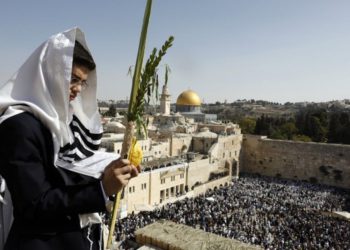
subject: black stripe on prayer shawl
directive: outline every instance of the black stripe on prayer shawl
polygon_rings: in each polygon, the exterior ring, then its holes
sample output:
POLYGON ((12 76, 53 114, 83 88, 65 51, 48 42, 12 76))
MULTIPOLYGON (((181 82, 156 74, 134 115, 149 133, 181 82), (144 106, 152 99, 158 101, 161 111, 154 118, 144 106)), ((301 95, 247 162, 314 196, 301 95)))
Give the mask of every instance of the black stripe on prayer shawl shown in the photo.
MULTIPOLYGON (((63 148, 60 149, 60 153, 61 153, 65 156, 71 157, 69 156, 74 154, 68 154, 69 151, 79 150, 84 156, 89 157, 93 155, 94 153, 91 151, 85 148, 83 144, 81 143, 79 139, 75 137, 75 140, 73 144, 68 144, 63 148)), ((75 154, 77 153, 73 153, 75 154)))
POLYGON ((93 155, 94 153, 85 149, 85 148, 80 145, 76 146, 75 146, 70 149, 65 150, 67 151, 61 152, 60 153, 59 158, 69 162, 78 161, 84 159, 93 155), (83 155, 81 158, 77 152, 75 151, 79 150, 80 154, 83 155), (69 151, 74 151, 71 153, 69 153, 69 151))
POLYGON ((77 149, 83 154, 88 157, 93 155, 94 153, 91 151, 85 148, 84 146, 78 138, 76 138, 75 143, 77 149))
MULTIPOLYGON (((80 128, 76 126, 72 123, 70 125, 71 130, 73 133, 77 132, 80 136, 80 137, 84 143, 89 149, 94 150, 98 150, 99 148, 99 144, 96 144, 98 145, 92 143, 88 141, 84 134, 82 134, 80 128)), ((75 136, 74 135, 75 139, 79 139, 75 136)))
POLYGON ((73 163, 74 161, 74 157, 73 159, 67 158, 69 157, 59 156, 59 159, 65 162, 69 163, 73 163))
POLYGON ((80 121, 74 114, 73 117, 73 121, 76 121, 77 122, 79 126, 83 131, 86 135, 87 136, 93 140, 96 141, 100 140, 102 138, 102 134, 104 133, 91 133, 88 129, 87 130, 84 126, 80 121))
POLYGON ((76 116, 73 116, 72 122, 69 125, 74 137, 74 142, 71 144, 69 143, 59 149, 59 158, 62 160, 70 163, 84 159, 93 155, 94 154, 93 150, 98 150, 101 137, 102 139, 102 133, 98 134, 91 133, 90 131, 86 129, 76 116))
POLYGON ((66 146, 60 147, 59 153, 63 153, 70 150, 71 148, 71 144, 67 143, 69 144, 64 145, 66 146))
POLYGON ((59 157, 60 159, 70 163, 73 163, 75 161, 79 161, 83 159, 84 158, 82 158, 78 155, 75 153, 73 154, 63 155, 59 157))

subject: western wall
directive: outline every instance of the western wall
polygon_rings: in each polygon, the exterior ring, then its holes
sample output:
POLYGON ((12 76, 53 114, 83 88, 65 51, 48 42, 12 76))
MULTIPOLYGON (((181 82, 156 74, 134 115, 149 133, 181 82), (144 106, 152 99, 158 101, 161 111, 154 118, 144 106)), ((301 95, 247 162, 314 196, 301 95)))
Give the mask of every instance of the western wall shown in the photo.
POLYGON ((255 173, 268 176, 300 180, 346 188, 350 188, 350 145, 333 144, 306 142, 300 142, 268 139, 264 136, 245 135, 243 140, 241 157, 240 162, 240 172, 255 173))

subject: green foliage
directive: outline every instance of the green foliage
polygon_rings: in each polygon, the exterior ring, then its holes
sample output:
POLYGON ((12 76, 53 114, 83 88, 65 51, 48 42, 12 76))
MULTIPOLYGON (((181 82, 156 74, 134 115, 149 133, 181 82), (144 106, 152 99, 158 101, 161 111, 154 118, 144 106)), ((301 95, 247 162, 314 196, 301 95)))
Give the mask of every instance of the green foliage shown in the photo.
POLYGON ((263 115, 257 119, 256 124, 255 130, 255 134, 266 135, 272 139, 287 140, 308 141, 312 140, 307 136, 299 134, 299 129, 297 128, 295 120, 291 118, 291 119, 270 117, 263 115))
MULTIPOLYGON (((350 117, 349 113, 342 111, 336 111, 330 112, 323 108, 311 107, 300 110, 295 116, 295 118, 290 119, 270 117, 263 115, 256 120, 256 125, 254 130, 254 134, 263 135, 267 135, 269 138, 274 139, 290 140, 308 142, 312 141, 317 142, 322 142, 337 143, 350 144, 350 117)), ((247 126, 243 121, 247 118, 242 118, 240 124, 245 130, 247 126)))
POLYGON ((341 143, 350 144, 350 118, 348 113, 342 112, 335 112, 330 115, 328 137, 328 141, 331 143, 341 143))
POLYGON ((292 140, 293 136, 297 134, 298 133, 298 129, 296 127, 295 123, 290 121, 291 122, 287 122, 281 125, 280 128, 281 134, 284 135, 285 138, 289 140, 292 140))
MULTIPOLYGON (((157 69, 163 57, 167 51, 172 45, 174 39, 171 35, 158 52, 156 48, 154 48, 141 73, 139 86, 134 104, 133 104, 131 109, 127 116, 128 121, 135 121, 138 134, 141 135, 147 132, 147 122, 144 121, 143 118, 145 103, 149 103, 150 99, 154 94, 158 100, 158 90, 159 82, 158 78, 157 69)), ((168 79, 168 72, 170 68, 166 67, 165 74, 166 82, 168 79)))
POLYGON ((293 135, 292 140, 295 141, 310 142, 312 141, 311 138, 305 135, 293 135))
POLYGON ((256 124, 255 131, 253 131, 257 134, 264 135, 271 137, 271 135, 276 134, 276 135, 280 133, 281 133, 281 131, 279 132, 276 130, 280 130, 280 126, 287 122, 288 121, 284 118, 278 118, 270 117, 263 115, 261 117, 257 119, 256 124))
POLYGON ((328 117, 326 111, 323 109, 307 108, 309 109, 302 110, 297 114, 295 119, 293 118, 288 119, 284 118, 278 118, 270 117, 262 115, 261 117, 257 119, 255 130, 256 134, 266 135, 273 139, 295 140, 302 141, 311 141, 310 140, 317 142, 327 142, 328 124, 328 117))
POLYGON ((326 136, 327 132, 327 126, 322 125, 322 121, 319 117, 313 116, 310 119, 310 134, 314 142, 326 142, 327 140, 326 136))
POLYGON ((245 117, 239 121, 239 125, 243 134, 253 134, 255 129, 256 124, 256 120, 252 118, 248 117, 245 117))
POLYGON ((308 142, 337 143, 350 144, 350 110, 342 106, 332 105, 328 103, 324 104, 311 104, 301 107, 292 103, 286 103, 278 109, 273 109, 270 107, 254 112, 245 104, 270 105, 272 103, 251 99, 253 100, 239 100, 228 105, 218 101, 215 103, 202 105, 202 110, 204 113, 217 114, 219 120, 229 120, 240 125, 243 134, 248 134, 265 135, 272 139, 289 140, 308 142), (269 115, 264 114, 257 117, 259 112, 267 112, 269 115), (287 108, 291 112, 282 112, 287 108))
POLYGON ((171 71, 169 66, 166 64, 165 67, 165 77, 164 84, 167 85, 168 81, 168 75, 171 71))
POLYGON ((110 104, 109 107, 108 111, 104 113, 104 116, 115 117, 116 115, 116 105, 114 104, 110 104))
POLYGON ((272 130, 272 131, 269 137, 272 139, 282 140, 286 140, 288 139, 286 135, 281 132, 282 131, 278 129, 276 130, 272 130))
POLYGON ((300 111, 296 116, 296 125, 301 134, 303 134, 308 136, 313 140, 311 141, 320 142, 326 142, 327 140, 328 124, 328 115, 326 110, 322 108, 318 108, 310 107, 300 111))

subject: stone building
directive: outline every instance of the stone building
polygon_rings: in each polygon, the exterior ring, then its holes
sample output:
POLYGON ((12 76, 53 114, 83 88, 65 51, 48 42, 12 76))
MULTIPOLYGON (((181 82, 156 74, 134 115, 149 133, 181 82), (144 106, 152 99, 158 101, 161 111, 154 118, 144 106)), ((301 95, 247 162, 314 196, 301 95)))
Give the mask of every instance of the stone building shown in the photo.
MULTIPOLYGON (((202 127, 201 130, 193 134, 172 133, 171 137, 167 140, 164 140, 162 149, 157 148, 156 144, 160 142, 151 142, 147 148, 142 140, 140 142, 145 153, 143 165, 144 172, 140 173, 138 177, 130 180, 125 192, 125 197, 122 201, 122 209, 124 214, 134 211, 148 210, 160 205, 186 197, 192 197, 205 192, 208 188, 212 188, 227 184, 237 175, 237 170, 232 168, 237 165, 240 153, 240 148, 242 141, 242 136, 237 126, 235 132, 228 135, 221 135, 217 127, 213 127, 218 133, 211 132, 208 127, 202 127), (164 150, 168 155, 161 154, 164 150)), ((221 128, 226 131, 230 128, 230 124, 221 128)))
POLYGON ((178 97, 176 103, 176 110, 177 112, 186 113, 188 112, 199 113, 201 112, 201 101, 197 93, 191 90, 189 90, 182 92, 178 97))
POLYGON ((210 129, 206 127, 204 127, 199 130, 201 131, 193 135, 192 144, 192 148, 194 152, 198 152, 199 153, 204 154, 209 151, 212 146, 216 143, 218 138, 218 134, 217 134, 208 130, 210 129))
POLYGON ((166 83, 163 87, 161 96, 160 101, 160 109, 162 114, 166 115, 170 115, 170 104, 171 100, 167 85, 166 83))
MULTIPOLYGON (((201 103, 198 95, 192 91, 185 91, 177 98, 177 113, 171 113, 170 108, 170 96, 167 86, 164 84, 161 98, 160 109, 161 113, 149 117, 148 132, 149 138, 137 140, 143 151, 143 170, 137 178, 131 179, 125 190, 125 195, 121 203, 121 217, 131 212, 145 210, 186 197, 192 197, 204 192, 209 188, 219 187, 221 185, 228 184, 237 173, 231 170, 238 160, 242 138, 238 125, 232 124, 226 124, 212 119, 206 114, 201 113, 200 108, 201 103)), ((101 144, 105 151, 121 153, 124 129, 122 118, 117 121, 112 119, 104 125, 105 131, 101 144)))
POLYGON ((213 121, 217 120, 217 115, 215 114, 205 114, 201 112, 201 102, 200 98, 197 93, 191 90, 189 90, 182 92, 178 97, 176 103, 176 111, 179 112, 185 117, 194 119, 195 122, 206 122, 213 121))

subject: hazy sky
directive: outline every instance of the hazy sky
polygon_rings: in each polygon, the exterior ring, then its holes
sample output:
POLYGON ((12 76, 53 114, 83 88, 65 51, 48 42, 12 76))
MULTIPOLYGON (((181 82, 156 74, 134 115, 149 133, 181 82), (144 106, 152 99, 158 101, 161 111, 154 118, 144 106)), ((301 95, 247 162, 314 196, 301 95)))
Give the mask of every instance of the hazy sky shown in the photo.
MULTIPOLYGON (((169 81, 169 87, 173 103, 182 91, 189 89, 196 91, 204 102, 224 101, 231 102, 238 99, 260 99, 280 102, 293 101, 325 101, 350 98, 350 1, 330 0, 197 0, 154 0, 148 35, 146 59, 152 47, 160 47, 170 34, 175 36, 174 45, 162 61, 170 66, 172 71, 169 81)), ((40 44, 52 35, 75 26, 80 27, 85 33, 89 46, 98 65, 98 98, 103 99, 125 99, 130 95, 131 79, 127 74, 129 66, 134 65, 136 56, 145 3, 141 0, 108 0, 102 1, 86 0, 82 1, 62 0, 58 1, 46 0, 1 0, 0 7, 0 82, 5 82, 40 44)))

